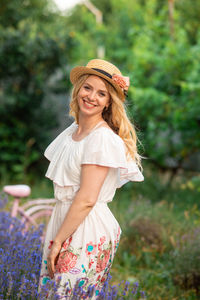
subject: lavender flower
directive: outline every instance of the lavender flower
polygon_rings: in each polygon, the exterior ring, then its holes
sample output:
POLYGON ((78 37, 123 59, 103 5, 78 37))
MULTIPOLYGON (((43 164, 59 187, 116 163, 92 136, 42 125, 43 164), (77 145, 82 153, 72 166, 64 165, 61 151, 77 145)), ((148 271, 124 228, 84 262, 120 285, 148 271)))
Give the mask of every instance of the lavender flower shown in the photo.
MULTIPOLYGON (((45 300, 48 293, 51 293, 51 299, 58 300, 69 300, 91 299, 95 294, 97 300, 108 299, 139 299, 135 297, 140 297, 140 299, 145 299, 145 293, 139 289, 138 283, 130 284, 127 280, 124 286, 124 281, 117 285, 111 285, 109 281, 111 280, 112 276, 108 273, 107 279, 101 289, 97 289, 94 285, 90 285, 86 291, 79 284, 79 280, 71 293, 67 282, 65 286, 65 294, 60 296, 58 289, 60 282, 60 278, 57 278, 56 282, 50 279, 42 288, 40 294, 38 294, 38 286, 40 271, 42 256, 42 244, 43 226, 41 226, 37 229, 32 228, 27 233, 24 229, 24 226, 19 219, 10 217, 12 216, 8 213, 0 210, 0 294, 0 300, 9 299, 32 300, 36 299, 41 300, 45 300)), ((5 198, 1 201, 0 197, 0 208, 5 204, 5 198)))

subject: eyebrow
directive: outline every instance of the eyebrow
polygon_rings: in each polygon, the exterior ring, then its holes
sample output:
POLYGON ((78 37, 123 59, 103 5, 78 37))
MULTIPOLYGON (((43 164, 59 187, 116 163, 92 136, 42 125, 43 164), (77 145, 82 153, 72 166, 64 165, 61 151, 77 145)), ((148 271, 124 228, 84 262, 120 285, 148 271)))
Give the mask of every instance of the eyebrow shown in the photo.
MULTIPOLYGON (((84 83, 88 85, 92 88, 94 87, 90 84, 86 82, 84 83)), ((100 90, 102 89, 99 90, 100 92, 109 93, 105 90, 100 90)))

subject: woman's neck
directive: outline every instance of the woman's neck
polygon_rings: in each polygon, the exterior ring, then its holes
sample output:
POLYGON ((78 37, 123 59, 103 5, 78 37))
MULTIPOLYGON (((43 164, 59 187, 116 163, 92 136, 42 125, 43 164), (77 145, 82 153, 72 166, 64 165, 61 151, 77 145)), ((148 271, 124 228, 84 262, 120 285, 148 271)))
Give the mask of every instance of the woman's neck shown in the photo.
POLYGON ((77 132, 77 134, 87 133, 91 131, 97 124, 101 122, 105 122, 102 117, 95 118, 89 117, 91 118, 84 118, 80 116, 79 117, 79 124, 77 132))

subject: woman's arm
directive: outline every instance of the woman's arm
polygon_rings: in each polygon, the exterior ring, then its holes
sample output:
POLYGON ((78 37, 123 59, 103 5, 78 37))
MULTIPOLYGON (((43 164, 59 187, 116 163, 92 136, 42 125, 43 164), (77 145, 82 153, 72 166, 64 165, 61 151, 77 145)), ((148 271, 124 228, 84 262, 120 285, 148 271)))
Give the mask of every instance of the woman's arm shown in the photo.
POLYGON ((62 247, 62 243, 74 233, 78 227, 89 213, 92 209, 96 202, 102 186, 106 177, 108 173, 109 168, 108 167, 93 165, 82 165, 81 172, 81 177, 80 188, 75 197, 70 207, 60 228, 54 240, 51 250, 47 259, 48 263, 47 265, 50 276, 53 278, 53 274, 55 270, 54 266, 57 257, 62 247))
POLYGON ((82 167, 80 188, 75 197, 67 213, 63 223, 58 232, 54 240, 57 242, 62 244, 78 227, 89 213, 95 204, 98 198, 99 193, 108 172, 109 167, 105 167, 94 165, 83 165, 82 167))

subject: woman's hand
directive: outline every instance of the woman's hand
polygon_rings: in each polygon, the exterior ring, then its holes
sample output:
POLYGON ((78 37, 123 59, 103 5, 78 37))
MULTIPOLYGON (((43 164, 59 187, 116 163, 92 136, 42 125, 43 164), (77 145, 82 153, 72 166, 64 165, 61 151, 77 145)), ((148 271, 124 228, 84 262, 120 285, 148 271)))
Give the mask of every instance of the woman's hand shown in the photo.
POLYGON ((51 245, 48 247, 51 249, 47 258, 47 266, 49 274, 51 278, 52 279, 53 279, 55 271, 55 266, 57 259, 58 256, 62 247, 62 244, 60 242, 50 241, 51 245))

